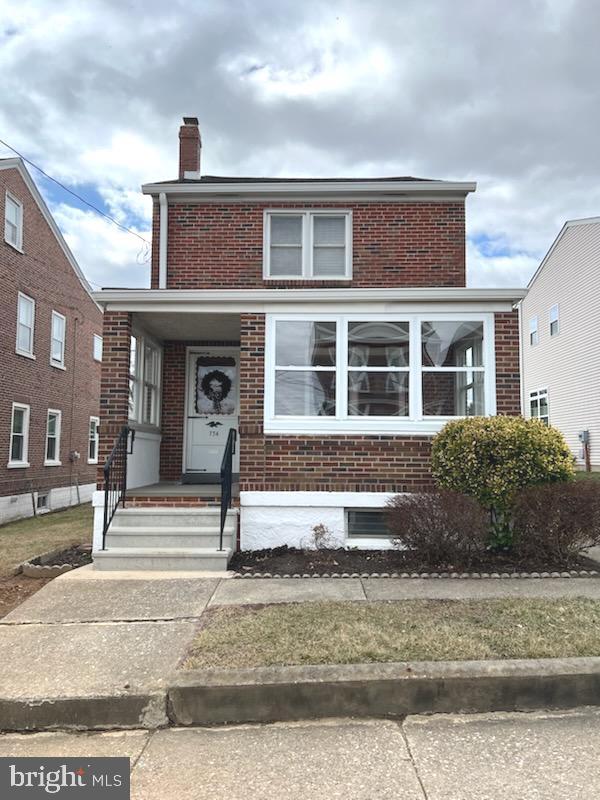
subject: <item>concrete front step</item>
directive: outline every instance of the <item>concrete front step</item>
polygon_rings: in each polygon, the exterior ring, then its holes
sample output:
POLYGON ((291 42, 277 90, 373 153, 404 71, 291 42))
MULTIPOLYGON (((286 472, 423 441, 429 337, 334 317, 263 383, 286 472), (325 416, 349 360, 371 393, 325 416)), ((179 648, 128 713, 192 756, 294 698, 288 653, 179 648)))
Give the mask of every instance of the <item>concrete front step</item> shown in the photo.
MULTIPOLYGON (((120 527, 163 527, 167 528, 178 527, 186 527, 199 528, 220 526, 220 508, 177 508, 167 507, 163 508, 155 507, 129 507, 118 509, 113 520, 113 525, 120 527)), ((237 510, 231 510, 227 511, 226 526, 237 526, 237 510)))
POLYGON ((233 551, 229 546, 222 551, 212 548, 155 547, 157 548, 115 548, 94 552, 94 565, 97 570, 172 570, 226 571, 233 551))
MULTIPOLYGON (((218 548, 220 544, 220 528, 215 526, 192 529, 188 526, 174 527, 152 527, 145 525, 137 527, 116 525, 113 523, 109 530, 106 540, 107 549, 120 548, 151 548, 155 549, 170 548, 218 548)), ((232 547, 235 543, 236 529, 230 525, 223 531, 223 546, 232 547)))

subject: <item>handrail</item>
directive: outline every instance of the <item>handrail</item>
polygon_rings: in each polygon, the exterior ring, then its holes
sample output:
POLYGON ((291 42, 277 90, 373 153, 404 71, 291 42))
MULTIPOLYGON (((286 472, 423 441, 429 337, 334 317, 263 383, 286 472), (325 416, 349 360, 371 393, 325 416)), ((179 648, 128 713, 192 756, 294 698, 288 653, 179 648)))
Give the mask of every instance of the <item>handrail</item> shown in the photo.
POLYGON ((131 431, 131 447, 133 447, 135 431, 127 426, 123 426, 103 467, 104 481, 104 515, 102 541, 102 550, 106 550, 106 535, 115 513, 120 503, 125 507, 126 501, 127 471, 128 439, 131 431))
POLYGON ((223 552, 223 534, 228 510, 231 506, 232 496, 233 456, 235 452, 235 448, 237 436, 237 431, 233 428, 231 428, 228 435, 220 470, 221 494, 220 535, 220 541, 219 550, 223 552))

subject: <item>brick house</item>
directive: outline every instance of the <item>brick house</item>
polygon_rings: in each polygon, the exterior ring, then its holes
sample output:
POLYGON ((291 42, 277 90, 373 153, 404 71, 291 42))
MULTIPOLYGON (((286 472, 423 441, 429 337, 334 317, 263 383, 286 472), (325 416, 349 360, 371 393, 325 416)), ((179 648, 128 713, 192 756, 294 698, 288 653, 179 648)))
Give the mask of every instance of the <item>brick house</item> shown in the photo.
MULTIPOLYGON (((239 512, 238 545, 250 549, 307 541, 314 526, 323 523, 339 543, 373 547, 388 544, 380 512, 389 496, 430 486, 430 439, 450 418, 476 414, 520 414, 518 315, 514 305, 524 294, 519 290, 465 288, 465 200, 476 184, 400 177, 377 179, 285 179, 218 177, 200 174, 201 141, 196 118, 185 118, 180 131, 179 178, 142 187, 153 200, 153 248, 151 289, 105 290, 94 295, 105 310, 100 453, 105 460, 124 425, 136 429, 133 445, 129 436, 127 509, 119 508, 105 537, 103 483, 96 495, 96 558, 98 566, 192 566, 201 562, 225 565, 229 549, 215 550, 220 495, 219 472, 231 429, 238 433, 232 470, 239 483, 227 524, 227 547, 234 547, 239 512), (184 526, 205 527, 202 536, 185 536, 184 526)), ((116 504, 109 502, 107 521, 116 504)))
POLYGON ((4 231, 0 245, 0 273, 3 289, 0 299, 3 341, 0 359, 2 378, 0 425, 0 522, 91 500, 98 460, 99 397, 102 350, 102 312, 90 295, 91 290, 21 158, 0 159, 0 212, 4 231))

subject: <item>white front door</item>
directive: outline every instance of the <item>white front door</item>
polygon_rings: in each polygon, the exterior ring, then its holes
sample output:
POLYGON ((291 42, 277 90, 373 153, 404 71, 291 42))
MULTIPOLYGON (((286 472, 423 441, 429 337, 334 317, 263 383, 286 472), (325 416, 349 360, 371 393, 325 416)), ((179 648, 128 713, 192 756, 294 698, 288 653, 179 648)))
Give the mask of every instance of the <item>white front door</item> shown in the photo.
MULTIPOLYGON (((230 429, 238 427, 239 411, 239 350, 220 348, 189 348, 187 359, 187 412, 185 436, 185 474, 190 475, 218 477, 226 443, 230 429)), ((239 449, 236 445, 233 469, 234 473, 239 473, 239 449)))

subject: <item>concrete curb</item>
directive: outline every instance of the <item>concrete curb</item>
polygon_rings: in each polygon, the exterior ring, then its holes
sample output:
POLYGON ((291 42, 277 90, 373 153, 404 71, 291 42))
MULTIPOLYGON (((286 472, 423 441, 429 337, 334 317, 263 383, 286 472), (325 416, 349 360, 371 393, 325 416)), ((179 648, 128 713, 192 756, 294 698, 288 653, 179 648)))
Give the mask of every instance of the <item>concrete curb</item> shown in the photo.
POLYGON ((455 662, 428 662, 376 664, 305 666, 234 670, 198 670, 178 673, 168 689, 168 713, 171 724, 183 726, 234 723, 282 721, 329 717, 399 717, 409 714, 452 713, 483 713, 497 711, 531 711, 541 709, 564 709, 587 705, 600 705, 600 658, 588 658, 455 662))
POLYGON ((40 730, 95 730, 140 728, 151 729, 163 727, 169 724, 166 712, 166 692, 152 693, 44 698, 0 698, 0 732, 17 731, 22 732, 40 730))

